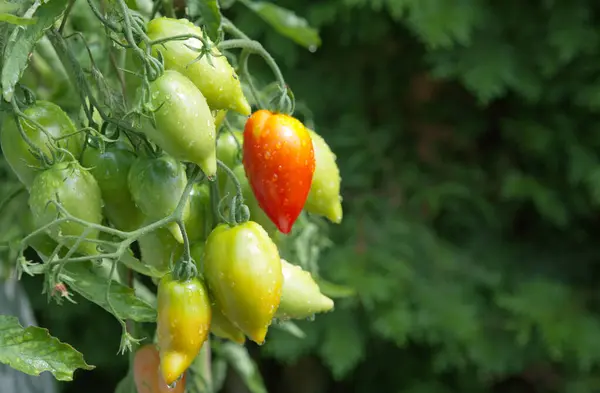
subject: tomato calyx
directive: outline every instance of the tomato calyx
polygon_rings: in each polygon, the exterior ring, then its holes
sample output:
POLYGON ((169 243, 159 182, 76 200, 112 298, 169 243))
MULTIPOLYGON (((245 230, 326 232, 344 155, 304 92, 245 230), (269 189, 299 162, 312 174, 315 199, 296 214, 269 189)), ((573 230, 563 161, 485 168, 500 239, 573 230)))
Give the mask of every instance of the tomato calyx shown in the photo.
POLYGON ((231 169, 221 161, 217 159, 217 165, 222 169, 223 169, 233 182, 235 187, 235 194, 230 200, 228 206, 224 206, 228 196, 226 196, 220 200, 217 209, 218 214, 221 221, 226 223, 231 226, 242 224, 250 220, 250 209, 244 202, 242 188, 239 181, 231 169), (228 213, 225 215, 225 207, 228 207, 228 213))

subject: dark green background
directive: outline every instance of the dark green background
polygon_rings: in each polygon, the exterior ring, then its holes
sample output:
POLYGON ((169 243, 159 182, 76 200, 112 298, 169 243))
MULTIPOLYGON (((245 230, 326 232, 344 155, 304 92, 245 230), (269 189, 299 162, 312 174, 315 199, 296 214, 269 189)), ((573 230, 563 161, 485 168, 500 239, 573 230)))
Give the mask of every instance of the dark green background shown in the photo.
MULTIPOLYGON (((600 201, 600 24, 600 3, 590 0, 461 0, 324 0, 320 1, 288 0, 276 3, 294 10, 319 29, 324 44, 313 54, 279 35, 239 4, 227 13, 248 35, 263 42, 277 60, 297 98, 312 110, 316 129, 332 145, 342 172, 345 217, 342 226, 329 225, 334 246, 320 257, 321 274, 332 281, 357 288, 357 297, 337 301, 336 312, 299 323, 308 335, 303 341, 274 330, 261 352, 254 348, 271 393, 368 392, 428 393, 459 392, 546 392, 583 393, 600 391, 600 326, 598 293, 600 201)), ((91 372, 77 371, 75 383, 65 386, 64 392, 111 392, 125 371, 126 357, 117 355, 120 328, 111 316, 83 300, 78 305, 50 306, 39 293, 40 281, 26 280, 42 325, 80 350, 97 369, 91 372)), ((230 392, 243 392, 233 378, 227 385, 230 392)))

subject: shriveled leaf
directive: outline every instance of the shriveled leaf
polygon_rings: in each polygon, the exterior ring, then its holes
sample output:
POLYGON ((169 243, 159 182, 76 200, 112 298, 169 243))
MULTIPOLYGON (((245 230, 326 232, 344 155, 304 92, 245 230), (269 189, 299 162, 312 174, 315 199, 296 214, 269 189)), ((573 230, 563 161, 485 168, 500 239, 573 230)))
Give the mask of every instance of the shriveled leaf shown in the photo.
MULTIPOLYGON (((108 284, 108 280, 93 273, 82 265, 72 264, 64 267, 62 275, 63 281, 72 289, 88 300, 97 304, 109 312, 114 313, 107 301, 106 293, 108 284)), ((156 312, 154 308, 146 302, 136 296, 133 289, 122 285, 113 281, 110 287, 110 303, 119 318, 129 319, 139 322, 156 322, 156 312)))
POLYGON ((231 342, 226 342, 219 346, 218 347, 218 352, 238 374, 245 384, 251 393, 267 393, 262 377, 254 361, 250 356, 246 348, 235 343, 231 342))
POLYGON ((294 12, 278 6, 274 4, 265 2, 258 2, 244 1, 244 4, 266 22, 270 24, 277 32, 289 38, 296 43, 305 47, 314 52, 321 44, 321 40, 317 30, 309 26, 306 20, 298 16, 294 12))
POLYGON ((58 381, 73 381, 73 374, 76 369, 92 370, 96 367, 89 365, 83 360, 83 355, 68 344, 60 342, 57 338, 50 336, 47 329, 31 326, 25 328, 21 326, 17 318, 13 316, 0 315, 0 361, 18 370, 30 375, 38 375, 45 371, 51 372, 58 381))
POLYGON ((210 39, 214 41, 218 38, 222 17, 220 10, 219 3, 217 0, 186 0, 187 5, 189 12, 189 14, 195 17, 201 16, 204 29, 210 38, 210 39))
POLYGON ((7 13, 0 13, 0 22, 4 22, 16 25, 20 25, 22 26, 35 24, 37 22, 37 18, 26 18, 7 13))
POLYGON ((10 101, 14 93, 14 87, 21 77, 28 64, 29 58, 34 49, 36 43, 51 26, 58 20, 65 10, 68 4, 68 1, 49 1, 38 8, 34 15, 38 22, 34 24, 23 26, 18 26, 12 33, 5 47, 1 80, 3 96, 6 101, 10 101))

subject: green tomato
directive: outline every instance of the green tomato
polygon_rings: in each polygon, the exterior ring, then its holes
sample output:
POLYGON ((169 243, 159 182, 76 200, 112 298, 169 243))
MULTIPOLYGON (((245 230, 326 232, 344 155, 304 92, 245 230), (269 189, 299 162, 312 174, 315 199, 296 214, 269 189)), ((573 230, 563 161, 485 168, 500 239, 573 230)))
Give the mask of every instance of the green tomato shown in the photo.
POLYGON ((310 191, 306 202, 304 208, 307 212, 323 216, 332 222, 337 224, 341 223, 343 215, 340 192, 341 176, 336 161, 336 157, 324 139, 312 130, 308 130, 312 140, 315 156, 316 165, 310 191))
MULTIPOLYGON (((155 221, 165 218, 174 212, 180 200, 187 183, 187 178, 184 166, 173 157, 166 155, 162 155, 154 158, 148 157, 138 157, 131 166, 128 175, 128 186, 135 205, 151 220, 155 221)), ((178 242, 183 243, 183 238, 180 227, 173 221, 166 227, 178 242)), ((184 220, 188 218, 190 211, 189 199, 184 209, 184 220)))
MULTIPOLYGON (((243 144, 243 134, 240 130, 228 131, 224 130, 217 136, 216 153, 217 159, 223 162, 228 168, 233 169, 241 163, 241 148, 243 144)), ((218 167, 217 176, 221 195, 223 195, 229 178, 225 171, 218 167)))
MULTIPOLYGON (((207 54, 196 62, 199 52, 189 48, 203 48, 203 43, 194 38, 185 40, 172 40, 160 45, 153 46, 153 55, 156 56, 159 51, 163 54, 166 69, 179 71, 193 82, 200 90, 205 97, 211 109, 231 109, 245 116, 251 115, 251 108, 243 93, 239 79, 225 56, 211 43, 207 36, 206 40, 212 45, 210 61, 207 54)), ((177 19, 162 17, 151 20, 147 26, 147 35, 152 41, 178 35, 192 34, 200 37, 204 37, 202 30, 187 19, 177 19)))
MULTIPOLYGON (((240 163, 233 171, 233 172, 240 184, 245 203, 248 207, 250 212, 250 219, 258 224, 272 236, 278 232, 276 227, 260 206, 251 188, 245 172, 244 166, 240 163)), ((229 179, 227 183, 226 190, 225 192, 231 197, 237 192, 233 182, 229 179)))
POLYGON ((329 298, 321 293, 320 289, 310 273, 304 270, 299 266, 291 264, 285 260, 281 258, 282 271, 284 279, 280 304, 275 316, 277 318, 284 319, 302 319, 310 317, 316 313, 331 311, 334 306, 333 301, 329 298))
MULTIPOLYGON (((47 134, 54 138, 56 145, 69 151, 78 159, 84 144, 85 138, 85 133, 78 133, 72 121, 60 107, 53 103, 45 101, 37 101, 35 104, 25 109, 23 113, 41 125, 47 133, 40 130, 25 120, 20 119, 21 127, 31 141, 48 158, 52 157, 47 134)), ((41 172, 41 161, 32 154, 29 146, 21 136, 13 116, 6 115, 4 119, 4 123, 0 135, 0 143, 4 157, 21 182, 29 188, 33 182, 36 175, 41 172)))
MULTIPOLYGON (((58 245, 50 236, 44 233, 41 233, 28 240, 28 244, 38 253, 46 257, 50 256, 58 245)), ((26 236, 36 230, 36 227, 32 213, 28 206, 26 207, 19 216, 19 220, 20 228, 26 236)))
MULTIPOLYGON (((225 316, 220 308, 213 302, 212 305, 212 317, 210 329, 211 333, 218 337, 230 340, 241 345, 245 343, 245 337, 243 332, 239 329, 225 316)), ((201 272, 205 269, 203 268, 204 248, 204 241, 193 245, 191 249, 191 255, 198 267, 198 271, 201 272)))
POLYGON ((216 135, 214 119, 203 95, 193 83, 179 72, 173 71, 165 71, 164 74, 150 84, 152 106, 157 109, 154 113, 155 127, 145 126, 142 130, 148 137, 168 154, 179 160, 197 164, 208 177, 213 177, 217 171, 215 144, 216 135))
POLYGON ((232 227, 226 224, 221 224, 212 231, 206 242, 203 261, 204 275, 215 301, 215 306, 221 309, 225 317, 253 341, 261 345, 264 341, 269 327, 280 302, 283 280, 279 254, 276 246, 262 227, 255 222, 249 221, 232 227))
POLYGON ((133 231, 141 226, 145 217, 135 204, 128 187, 128 173, 133 163, 137 157, 127 144, 121 141, 107 144, 104 151, 87 145, 82 157, 82 164, 90 169, 101 190, 104 203, 104 213, 106 217, 115 228, 125 231, 133 231))
POLYGON ((167 273, 170 269, 171 262, 174 263, 178 261, 183 252, 183 245, 177 241, 167 229, 163 228, 159 228, 142 236, 138 239, 138 243, 141 255, 141 261, 145 264, 154 267, 160 272, 167 273))
POLYGON ((184 222, 190 243, 206 239, 212 227, 212 221, 210 201, 210 194, 208 185, 204 184, 194 184, 189 197, 190 209, 190 213, 188 217, 184 222))
MULTIPOLYGON (((52 222, 57 218, 57 206, 49 201, 57 201, 70 215, 93 224, 102 224, 102 201, 100 188, 93 176, 76 162, 62 162, 54 165, 36 176, 31 186, 30 192, 29 203, 36 227, 39 228, 52 222)), ((64 222, 50 229, 50 235, 55 241, 60 241, 60 235, 67 236, 81 236, 86 228, 79 223, 71 222, 64 222)), ((97 255, 96 243, 82 241, 79 246, 77 251, 84 254, 97 255)), ((98 239, 99 230, 89 230, 85 239, 98 239)), ((64 243, 71 248, 77 240, 68 239, 64 243)))
POLYGON ((203 282, 197 278, 181 281, 175 280, 169 272, 160 280, 157 293, 157 335, 160 358, 160 366, 163 379, 168 384, 172 384, 182 375, 195 359, 208 335, 212 316, 209 295, 203 282))

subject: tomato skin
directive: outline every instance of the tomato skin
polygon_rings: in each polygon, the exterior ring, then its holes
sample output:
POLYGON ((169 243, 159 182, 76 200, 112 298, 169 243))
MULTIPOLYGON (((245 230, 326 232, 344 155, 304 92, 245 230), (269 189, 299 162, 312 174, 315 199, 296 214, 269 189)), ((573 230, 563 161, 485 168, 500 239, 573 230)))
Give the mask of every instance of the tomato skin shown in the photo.
MULTIPOLYGON (((186 45, 197 48, 201 48, 202 44, 199 40, 191 38, 184 41, 170 41, 162 45, 153 46, 153 55, 156 56, 158 51, 162 53, 166 69, 180 72, 192 81, 204 95, 211 109, 215 110, 222 109, 231 109, 245 116, 251 115, 251 108, 243 93, 240 82, 234 70, 228 62, 227 58, 214 46, 212 50, 211 65, 206 56, 190 65, 198 57, 199 52, 189 49, 186 45)), ((151 20, 147 25, 147 35, 152 41, 177 35, 192 34, 202 37, 203 33, 200 27, 196 26, 187 19, 177 19, 162 17, 151 20)))
POLYGON ((177 241, 169 231, 165 228, 160 228, 141 236, 138 240, 141 256, 141 261, 147 265, 151 266, 162 272, 167 273, 170 268, 170 262, 176 263, 183 253, 183 245, 177 241))
MULTIPOLYGON (((47 202, 59 200, 64 209, 73 216, 95 224, 101 224, 103 220, 101 191, 94 177, 77 162, 69 162, 65 161, 54 165, 37 175, 31 185, 29 203, 36 227, 39 228, 54 221, 57 215, 57 209, 55 204, 47 202)), ((84 226, 73 222, 65 222, 56 226, 50 231, 50 235, 54 240, 59 241, 59 231, 62 235, 79 236, 84 232, 84 226)), ((78 251, 89 255, 97 255, 96 243, 82 242, 79 246, 78 251)), ((98 239, 99 232, 95 230, 89 230, 86 239, 98 239)), ((68 239, 64 244, 71 246, 77 241, 68 239)))
POLYGON ((158 312, 157 327, 157 333, 161 365, 162 377, 167 384, 173 383, 191 364, 199 352, 208 335, 211 321, 211 307, 208 293, 203 282, 197 278, 193 278, 186 281, 175 280, 169 272, 159 281, 157 296, 157 308, 158 312))
MULTIPOLYGON (((165 154, 158 157, 138 157, 131 166, 128 175, 128 185, 134 202, 143 213, 150 219, 154 221, 161 219, 173 213, 179 202, 187 183, 187 178, 184 166, 173 157, 165 154)), ((166 227, 178 242, 183 243, 182 233, 178 225, 173 222, 166 227)), ((184 210, 184 221, 190 214, 189 199, 184 210)))
POLYGON ((158 350, 154 344, 146 344, 138 349, 135 353, 133 364, 134 376, 134 380, 136 387, 137 393, 184 393, 186 385, 186 375, 184 374, 183 378, 177 382, 175 387, 169 388, 162 377, 160 370, 160 359, 158 350))
MULTIPOLYGON (((212 301, 212 314, 210 330, 211 333, 218 337, 230 340, 241 345, 245 343, 245 338, 244 333, 235 326, 232 322, 228 320, 219 307, 217 307, 212 301)), ((195 261, 199 271, 201 272, 205 269, 203 267, 204 241, 193 245, 191 249, 191 256, 195 261)))
POLYGON ((244 130, 243 163, 247 177, 258 202, 267 215, 282 233, 288 234, 303 208, 309 193, 315 168, 315 162, 314 151, 310 135, 302 123, 293 117, 283 114, 274 114, 266 110, 256 111, 247 121, 244 130))
POLYGON ((319 286, 314 280, 310 272, 303 270, 300 266, 292 264, 281 258, 282 270, 284 279, 280 304, 275 316, 281 319, 305 319, 317 313, 331 311, 334 306, 334 302, 329 298, 321 293, 319 286))
MULTIPOLYGON (((250 219, 260 225, 268 234, 272 235, 277 231, 277 227, 275 225, 261 208, 251 188, 245 172, 244 166, 240 164, 232 170, 241 186, 244 202, 248 206, 250 213, 250 219)), ((225 192, 231 196, 235 195, 236 191, 233 181, 229 180, 225 192)))
MULTIPOLYGON (((73 123, 66 113, 56 104, 46 101, 39 100, 33 105, 27 108, 23 112, 42 126, 52 137, 59 138, 73 134, 70 137, 56 141, 57 145, 69 151, 78 159, 84 145, 85 133, 78 133, 73 123)), ((40 167, 41 163, 29 150, 29 145, 22 139, 13 116, 5 115, 3 125, 0 134, 0 143, 4 157, 17 177, 27 188, 31 187, 35 176, 42 171, 32 167, 40 167)), ((24 131, 29 138, 44 154, 47 158, 51 157, 46 134, 27 122, 21 119, 20 123, 24 131)))
POLYGON ((262 227, 255 222, 249 221, 232 227, 226 224, 220 224, 210 234, 205 244, 203 264, 205 277, 215 301, 215 305, 221 309, 224 316, 253 341, 259 344, 263 343, 269 327, 280 301, 283 279, 279 254, 276 246, 262 227))
POLYGON ((190 214, 184 222, 190 242, 194 242, 206 239, 212 226, 212 220, 210 200, 210 192, 207 184, 200 184, 196 183, 193 187, 189 197, 190 205, 190 214))
POLYGON ((337 224, 341 223, 343 216, 343 212, 341 203, 340 188, 341 179, 339 169, 336 163, 336 157, 324 139, 314 131, 308 129, 310 135, 312 140, 315 153, 316 166, 310 191, 305 206, 307 212, 323 216, 332 222, 337 224))
POLYGON ((197 164, 208 177, 213 177, 217 171, 215 144, 216 134, 214 119, 203 95, 191 81, 177 71, 167 70, 164 74, 150 84, 151 100, 152 106, 157 110, 153 113, 156 127, 146 125, 142 130, 148 137, 170 155, 179 160, 197 164))
MULTIPOLYGON (((217 158, 223 162, 228 168, 233 169, 240 163, 241 151, 243 144, 243 132, 236 130, 230 132, 225 130, 218 135, 216 145, 216 150, 217 158)), ((223 195, 228 181, 228 176, 224 170, 218 167, 218 174, 217 178, 219 183, 220 194, 223 195)))
MULTIPOLYGON (((58 245, 51 237, 44 233, 41 233, 32 238, 28 241, 29 245, 38 253, 46 257, 50 256, 58 245)), ((19 217, 20 228, 26 236, 36 230, 36 228, 31 210, 27 206, 19 217)))
POLYGON ((128 173, 133 163, 137 158, 135 153, 122 141, 106 144, 104 152, 89 145, 85 149, 81 160, 83 165, 88 168, 96 180, 101 190, 104 203, 104 215, 116 229, 127 231, 133 231, 141 226, 145 218, 144 214, 138 209, 134 202, 128 187, 128 173))

